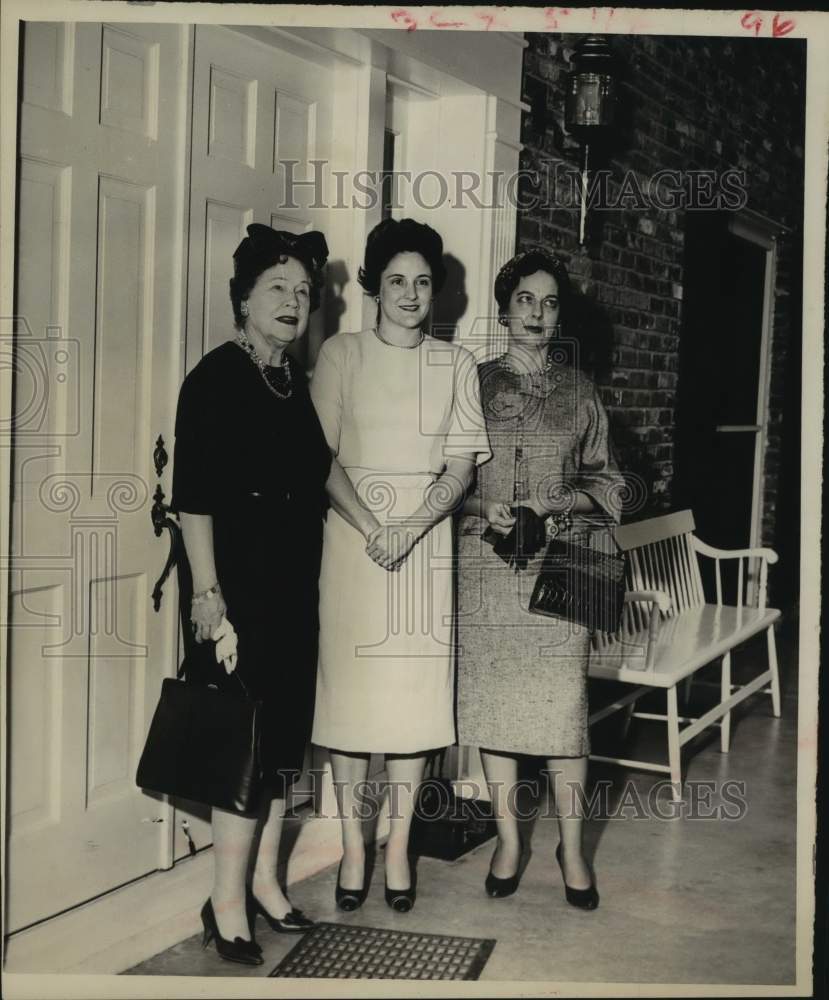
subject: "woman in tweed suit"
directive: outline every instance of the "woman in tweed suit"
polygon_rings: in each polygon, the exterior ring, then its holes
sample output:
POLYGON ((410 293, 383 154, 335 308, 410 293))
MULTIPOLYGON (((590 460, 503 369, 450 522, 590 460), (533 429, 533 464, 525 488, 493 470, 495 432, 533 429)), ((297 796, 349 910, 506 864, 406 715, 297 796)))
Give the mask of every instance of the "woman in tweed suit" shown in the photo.
POLYGON ((607 418, 593 382, 577 368, 573 341, 562 338, 560 320, 566 317, 571 285, 562 261, 538 247, 517 255, 502 268, 494 284, 500 322, 508 332, 507 351, 479 367, 482 401, 493 458, 478 470, 477 482, 466 503, 459 527, 458 635, 458 743, 479 747, 497 822, 498 843, 485 887, 489 896, 508 896, 517 889, 521 846, 514 804, 518 756, 533 755, 547 759, 559 820, 560 844, 556 854, 564 876, 567 901, 584 909, 595 909, 599 897, 582 852, 583 807, 579 794, 585 782, 589 749, 586 694, 589 632, 565 620, 540 617, 528 611, 529 600, 549 537, 582 539, 597 516, 608 524, 618 520, 618 502, 623 482, 612 457, 607 418), (492 545, 512 533, 521 549, 508 565, 492 545))

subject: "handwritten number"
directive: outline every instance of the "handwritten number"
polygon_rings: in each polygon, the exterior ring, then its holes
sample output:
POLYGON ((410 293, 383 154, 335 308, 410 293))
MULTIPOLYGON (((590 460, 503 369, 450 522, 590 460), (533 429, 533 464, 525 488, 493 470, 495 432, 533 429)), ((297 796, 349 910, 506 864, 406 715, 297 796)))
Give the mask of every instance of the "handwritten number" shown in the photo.
POLYGON ((407 31, 414 31, 417 26, 417 22, 406 9, 391 11, 391 16, 394 21, 401 24, 405 24, 407 31))
MULTIPOLYGON (((570 11, 568 8, 561 8, 549 7, 545 9, 545 17, 547 24, 547 28, 551 30, 557 30, 559 27, 558 16, 564 16, 569 15, 570 11)), ((595 16, 595 7, 594 9, 594 18, 595 16)))
POLYGON ((781 20, 778 12, 774 16, 772 24, 772 37, 781 37, 787 34, 793 30, 795 26, 795 22, 792 20, 781 20))
POLYGON ((741 19, 741 25, 747 30, 754 30, 755 36, 758 36, 763 24, 763 19, 753 11, 745 13, 741 19))
MULTIPOLYGON (((776 38, 784 36, 790 33, 796 27, 796 22, 791 19, 782 19, 780 12, 774 14, 771 24, 771 36, 776 38)), ((743 28, 748 31, 752 31, 757 38, 764 26, 764 18, 755 11, 747 11, 741 16, 740 23, 743 28)))

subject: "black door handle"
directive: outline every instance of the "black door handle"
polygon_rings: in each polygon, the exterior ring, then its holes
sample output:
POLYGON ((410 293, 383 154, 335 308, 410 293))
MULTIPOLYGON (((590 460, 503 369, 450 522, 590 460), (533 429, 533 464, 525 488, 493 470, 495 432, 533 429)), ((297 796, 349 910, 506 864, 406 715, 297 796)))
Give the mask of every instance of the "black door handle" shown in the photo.
POLYGON ((165 565, 152 591, 153 608, 157 613, 160 609, 163 593, 163 587, 173 567, 177 561, 180 550, 181 540, 181 529, 176 520, 170 515, 170 506, 164 503, 165 494, 158 483, 153 498, 154 502, 151 511, 151 519, 155 536, 160 538, 165 528, 169 533, 170 547, 165 565))

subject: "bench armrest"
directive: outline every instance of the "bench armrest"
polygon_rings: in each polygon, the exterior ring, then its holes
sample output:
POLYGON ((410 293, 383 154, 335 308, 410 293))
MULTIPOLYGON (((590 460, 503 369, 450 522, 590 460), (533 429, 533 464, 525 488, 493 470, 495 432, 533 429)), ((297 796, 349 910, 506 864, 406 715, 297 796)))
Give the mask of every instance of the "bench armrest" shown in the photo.
POLYGON ((651 602, 655 603, 661 612, 666 613, 672 608, 672 601, 669 595, 663 591, 655 590, 653 591, 626 591, 624 598, 625 602, 651 602))
MULTIPOLYGON (((625 603, 646 602, 656 604, 661 613, 667 613, 672 608, 672 600, 667 593, 657 590, 650 591, 626 591, 624 598, 625 603)), ((646 653, 645 669, 651 669, 654 663, 655 647, 662 620, 662 614, 651 613, 648 625, 648 639, 646 653)))
POLYGON ((692 539, 695 550, 701 554, 709 557, 721 559, 755 557, 760 558, 770 565, 777 563, 779 556, 773 549, 766 547, 735 549, 722 549, 711 546, 692 535, 692 539))

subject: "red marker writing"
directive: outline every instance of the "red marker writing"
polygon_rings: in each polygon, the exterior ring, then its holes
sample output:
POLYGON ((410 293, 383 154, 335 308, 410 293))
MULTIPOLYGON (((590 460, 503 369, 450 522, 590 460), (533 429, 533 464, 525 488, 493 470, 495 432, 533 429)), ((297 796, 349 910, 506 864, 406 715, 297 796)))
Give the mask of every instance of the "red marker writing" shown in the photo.
POLYGON ((781 20, 779 12, 774 15, 772 23, 772 37, 781 37, 787 34, 793 30, 795 26, 795 22, 792 20, 781 20))
POLYGON ((391 18, 396 22, 405 25, 407 31, 412 31, 416 29, 417 23, 410 13, 404 9, 391 11, 391 18))

